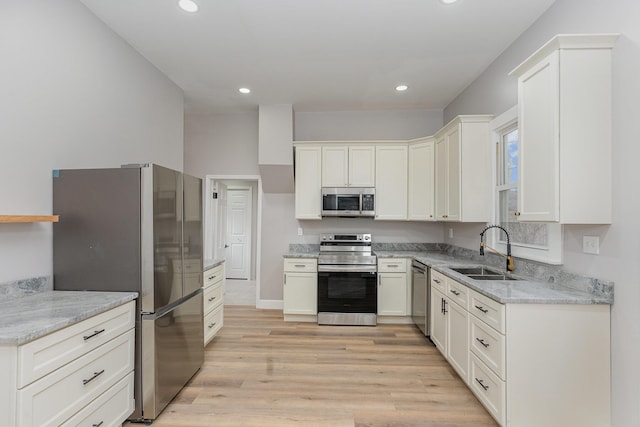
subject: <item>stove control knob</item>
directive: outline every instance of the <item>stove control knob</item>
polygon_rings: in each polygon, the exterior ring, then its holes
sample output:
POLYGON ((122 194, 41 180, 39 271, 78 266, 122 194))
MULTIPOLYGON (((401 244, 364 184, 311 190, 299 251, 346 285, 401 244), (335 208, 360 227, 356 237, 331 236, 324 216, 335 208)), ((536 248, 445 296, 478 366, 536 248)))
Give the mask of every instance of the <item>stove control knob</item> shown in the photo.
POLYGON ((369 240, 370 238, 370 236, 365 236, 364 238, 365 240, 369 240))
POLYGON ((322 236, 322 240, 326 240, 326 236, 322 236))
POLYGON ((358 236, 358 240, 362 240, 362 236, 358 236))

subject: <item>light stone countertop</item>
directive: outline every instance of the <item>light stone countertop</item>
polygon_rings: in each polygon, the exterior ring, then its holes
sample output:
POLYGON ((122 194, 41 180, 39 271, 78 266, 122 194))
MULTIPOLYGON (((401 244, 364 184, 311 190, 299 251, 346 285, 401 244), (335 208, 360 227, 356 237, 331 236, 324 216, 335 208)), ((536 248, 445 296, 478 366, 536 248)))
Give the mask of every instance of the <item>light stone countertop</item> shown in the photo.
MULTIPOLYGON (((471 261, 467 258, 455 256, 440 252, 422 251, 396 251, 374 250, 378 258, 407 258, 414 259, 434 269, 480 293, 500 303, 539 304, 613 304, 613 294, 597 295, 584 291, 568 287, 558 283, 549 283, 511 274, 520 279, 515 281, 474 280, 454 271, 450 267, 475 267, 484 265, 471 261)), ((318 252, 290 252, 284 254, 284 258, 318 258, 318 252)))
POLYGON ((208 270, 216 267, 223 263, 226 260, 223 258, 220 258, 216 259, 205 259, 203 265, 203 270, 206 271, 208 270))
POLYGON ((61 329, 136 299, 138 295, 134 292, 63 291, 43 291, 16 298, 0 299, 0 345, 20 345, 61 329))

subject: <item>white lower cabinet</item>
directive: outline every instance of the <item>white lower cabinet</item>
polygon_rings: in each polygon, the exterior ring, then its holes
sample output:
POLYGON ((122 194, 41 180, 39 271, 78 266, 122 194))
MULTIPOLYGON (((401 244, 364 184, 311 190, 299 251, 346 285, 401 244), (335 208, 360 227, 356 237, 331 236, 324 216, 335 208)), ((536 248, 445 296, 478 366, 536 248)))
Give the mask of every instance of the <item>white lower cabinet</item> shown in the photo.
POLYGON ((283 286, 283 312, 285 316, 285 320, 312 321, 317 321, 317 259, 307 258, 285 258, 284 263, 283 286))
POLYGON ((402 258, 378 258, 378 268, 377 309, 378 323, 412 323, 411 317, 412 311, 410 275, 407 271, 410 264, 410 259, 402 258))
POLYGON ((502 304, 436 271, 432 271, 431 296, 431 340, 463 379, 485 407, 501 426, 533 427, 596 426, 610 426, 610 305, 546 304, 502 304), (466 293, 467 306, 463 308, 460 298, 466 293))
POLYGON ((120 426, 134 410, 134 398, 133 394, 135 302, 131 302, 20 346, 0 346, 0 370, 3 380, 0 386, 0 419, 3 425, 22 427, 71 425, 120 426))
POLYGON ((460 297, 468 295, 458 291, 460 285, 437 272, 432 270, 431 303, 431 338, 438 349, 445 357, 464 381, 468 383, 469 359, 469 343, 468 339, 469 331, 467 304, 466 298, 463 302, 463 306, 459 305, 460 297), (449 297, 449 294, 457 296, 455 300, 449 297), (445 290, 446 294, 441 292, 445 290))
POLYGON ((215 267, 205 270, 203 274, 204 284, 203 298, 204 334, 204 343, 205 347, 212 340, 223 325, 223 321, 225 282, 225 265, 224 262, 215 267))

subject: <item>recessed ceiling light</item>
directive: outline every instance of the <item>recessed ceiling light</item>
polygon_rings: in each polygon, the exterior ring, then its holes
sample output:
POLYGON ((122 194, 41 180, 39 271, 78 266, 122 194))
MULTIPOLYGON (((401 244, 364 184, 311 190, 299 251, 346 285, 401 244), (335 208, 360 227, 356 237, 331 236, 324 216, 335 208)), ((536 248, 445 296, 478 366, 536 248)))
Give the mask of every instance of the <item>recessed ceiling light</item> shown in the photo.
POLYGON ((405 91, 409 88, 408 87, 407 85, 398 85, 395 89, 400 92, 405 91))
POLYGON ((192 13, 197 12, 199 8, 197 4, 192 0, 179 0, 178 3, 179 7, 185 11, 188 12, 192 13))
POLYGON ((444 4, 451 4, 456 2, 458 0, 442 0, 440 1, 444 4))
POLYGON ((248 94, 252 91, 248 88, 242 87, 243 88, 239 88, 239 92, 243 94, 248 94))

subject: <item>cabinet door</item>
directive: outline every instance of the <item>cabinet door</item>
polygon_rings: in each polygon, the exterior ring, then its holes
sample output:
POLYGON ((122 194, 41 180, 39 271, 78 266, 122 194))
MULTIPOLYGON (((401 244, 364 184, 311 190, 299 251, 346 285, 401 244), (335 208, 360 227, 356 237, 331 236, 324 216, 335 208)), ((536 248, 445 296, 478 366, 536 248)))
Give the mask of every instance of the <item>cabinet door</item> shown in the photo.
POLYGON ((376 211, 375 218, 381 220, 407 220, 408 159, 408 146, 378 146, 376 149, 376 211))
POLYGON ((283 302, 283 314, 302 314, 317 315, 317 273, 303 273, 285 272, 284 277, 283 302))
POLYGON ((295 210, 297 219, 321 219, 321 147, 316 146, 314 147, 296 147, 295 184, 295 210))
POLYGON ((378 291, 377 295, 378 301, 378 315, 389 315, 402 316, 407 315, 407 273, 378 273, 378 291))
POLYGON ((460 220, 461 214, 461 140, 460 125, 453 128, 446 136, 447 156, 447 163, 448 167, 447 174, 447 215, 446 220, 452 221, 456 221, 460 220))
POLYGON ((447 353, 446 358, 466 383, 468 382, 469 362, 469 315, 466 309, 447 299, 448 320, 447 331, 447 353))
POLYGON ((447 218, 447 204, 448 170, 448 160, 446 139, 443 137, 436 140, 435 147, 435 214, 437 220, 443 220, 447 218))
POLYGON ((520 139, 519 156, 520 169, 519 178, 518 203, 519 219, 529 221, 559 221, 559 68, 558 64, 559 60, 558 52, 556 51, 519 78, 518 83, 519 135, 520 139))
POLYGON ((435 173, 434 166, 435 146, 433 141, 409 146, 408 185, 408 220, 434 220, 434 207, 435 173))
POLYGON ((350 146, 348 156, 348 168, 349 186, 360 187, 375 187, 375 146, 350 146))
POLYGON ((322 187, 343 187, 348 186, 349 168, 349 150, 347 146, 330 146, 322 146, 322 187))
POLYGON ((430 318, 431 322, 430 337, 433 342, 441 353, 446 357, 447 333, 447 313, 443 310, 445 299, 444 295, 440 292, 432 287, 431 288, 431 311, 430 318))

